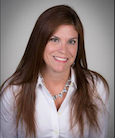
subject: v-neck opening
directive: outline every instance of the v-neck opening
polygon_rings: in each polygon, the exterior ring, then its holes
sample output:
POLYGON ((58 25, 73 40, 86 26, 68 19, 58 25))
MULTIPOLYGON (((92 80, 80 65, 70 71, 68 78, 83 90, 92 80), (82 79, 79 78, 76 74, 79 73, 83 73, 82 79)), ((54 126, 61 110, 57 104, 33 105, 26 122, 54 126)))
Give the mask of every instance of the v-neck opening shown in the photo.
MULTIPOLYGON (((64 104, 68 99, 69 101, 69 98, 68 98, 71 86, 71 84, 68 89, 68 91, 65 97, 58 110, 57 111, 56 104, 55 106, 57 113, 63 108, 64 104)), ((53 103, 55 104, 55 102, 53 103)))

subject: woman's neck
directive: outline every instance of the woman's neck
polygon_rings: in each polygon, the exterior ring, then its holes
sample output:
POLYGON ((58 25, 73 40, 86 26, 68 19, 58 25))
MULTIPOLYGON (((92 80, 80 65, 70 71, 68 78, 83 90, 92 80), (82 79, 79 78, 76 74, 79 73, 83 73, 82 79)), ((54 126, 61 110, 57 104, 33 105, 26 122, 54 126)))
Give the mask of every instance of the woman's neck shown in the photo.
POLYGON ((53 84, 54 85, 63 84, 61 85, 65 84, 68 79, 70 75, 70 70, 66 70, 62 72, 57 72, 49 70, 47 70, 43 69, 41 73, 43 77, 46 84, 53 84))

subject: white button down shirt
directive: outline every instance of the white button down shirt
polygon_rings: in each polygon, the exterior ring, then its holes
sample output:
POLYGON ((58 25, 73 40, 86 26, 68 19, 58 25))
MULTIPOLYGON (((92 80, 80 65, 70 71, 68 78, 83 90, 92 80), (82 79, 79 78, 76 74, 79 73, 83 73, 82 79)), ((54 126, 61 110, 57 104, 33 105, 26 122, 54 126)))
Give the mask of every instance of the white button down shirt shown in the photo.
MULTIPOLYGON (((39 75, 38 81, 36 87, 36 98, 35 109, 36 129, 36 134, 37 138, 80 138, 80 133, 76 131, 78 130, 78 126, 77 124, 74 128, 75 132, 72 133, 69 129, 70 129, 69 120, 70 111, 69 107, 70 103, 70 99, 73 93, 76 91, 77 87, 75 81, 75 75, 73 69, 71 69, 71 83, 66 96, 58 111, 57 110, 53 99, 51 94, 50 93, 42 83, 42 79, 39 75)), ((14 109, 14 105, 15 101, 14 98, 13 91, 11 88, 7 88, 5 93, 3 94, 1 102, 1 114, 2 138, 25 138, 26 135, 25 130, 23 125, 23 128, 19 122, 19 125, 17 129, 16 130, 15 116, 16 114, 14 109)), ((101 115, 100 113, 98 117, 99 121, 99 125, 102 132, 103 133, 99 132, 96 133, 94 129, 89 127, 88 123, 87 122, 85 123, 84 138, 106 138, 107 132, 108 113, 102 113, 101 115)), ((108 102, 106 102, 106 99, 105 90, 101 81, 100 81, 97 86, 100 95, 108 110, 108 102)), ((13 87, 14 91, 18 88, 14 85, 13 87)))

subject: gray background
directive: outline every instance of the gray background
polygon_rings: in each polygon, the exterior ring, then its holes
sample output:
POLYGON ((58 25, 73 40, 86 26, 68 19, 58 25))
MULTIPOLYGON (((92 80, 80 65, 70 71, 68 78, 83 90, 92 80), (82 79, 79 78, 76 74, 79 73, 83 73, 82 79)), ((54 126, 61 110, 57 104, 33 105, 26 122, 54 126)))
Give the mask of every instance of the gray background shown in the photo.
POLYGON ((103 75, 108 82, 110 87, 110 117, 108 129, 108 138, 114 138, 114 0, 1 0, 1 83, 12 74, 15 70, 23 54, 29 38, 32 30, 36 21, 38 17, 43 11, 52 6, 62 4, 67 4, 73 7, 80 17, 82 22, 84 26, 85 36, 85 41, 86 51, 89 68, 100 73, 102 75, 103 75))

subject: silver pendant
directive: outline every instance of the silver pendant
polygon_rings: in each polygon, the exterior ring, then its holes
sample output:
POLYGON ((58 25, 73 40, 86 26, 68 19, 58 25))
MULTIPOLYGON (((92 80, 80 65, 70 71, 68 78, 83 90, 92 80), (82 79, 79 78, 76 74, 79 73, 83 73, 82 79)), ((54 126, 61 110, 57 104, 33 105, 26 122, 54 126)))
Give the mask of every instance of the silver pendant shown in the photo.
POLYGON ((53 95, 55 96, 52 96, 55 101, 57 99, 57 95, 53 95))
POLYGON ((62 92, 63 92, 67 93, 67 89, 65 87, 62 92))
POLYGON ((63 92, 62 92, 58 94, 58 97, 63 97, 63 92))

